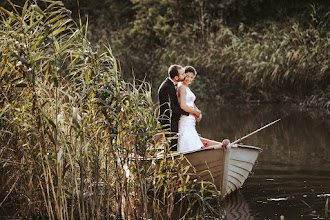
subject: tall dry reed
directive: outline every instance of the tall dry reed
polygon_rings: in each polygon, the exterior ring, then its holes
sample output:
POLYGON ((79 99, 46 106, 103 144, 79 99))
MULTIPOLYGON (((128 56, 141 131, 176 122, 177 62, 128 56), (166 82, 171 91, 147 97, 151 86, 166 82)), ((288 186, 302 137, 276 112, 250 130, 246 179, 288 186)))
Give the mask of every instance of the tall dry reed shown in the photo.
POLYGON ((188 217, 197 216, 204 218, 210 214, 218 217, 223 215, 219 203, 219 194, 212 184, 199 181, 190 181, 189 167, 183 167, 182 162, 185 158, 168 158, 168 141, 156 142, 155 137, 163 132, 157 125, 157 108, 152 102, 150 85, 144 82, 127 83, 122 79, 116 60, 109 46, 105 53, 100 54, 92 49, 86 37, 87 27, 75 23, 70 17, 70 13, 60 1, 44 0, 43 7, 26 2, 23 8, 13 5, 12 11, 1 8, 0 41, 1 48, 0 79, 1 96, 0 103, 0 168, 1 179, 0 184, 1 206, 4 210, 13 205, 18 211, 8 215, 57 219, 138 219, 142 218, 169 219, 175 215, 188 217), (165 156, 159 157, 160 151, 165 156))

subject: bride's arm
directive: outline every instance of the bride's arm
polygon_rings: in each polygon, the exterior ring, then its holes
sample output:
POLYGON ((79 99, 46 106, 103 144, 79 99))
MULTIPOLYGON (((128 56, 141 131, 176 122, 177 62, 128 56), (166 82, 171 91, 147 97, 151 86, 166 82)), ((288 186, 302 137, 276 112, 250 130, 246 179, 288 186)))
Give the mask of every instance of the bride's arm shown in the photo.
POLYGON ((183 110, 192 114, 196 114, 198 116, 200 115, 201 111, 197 109, 192 108, 186 105, 186 86, 182 85, 181 85, 178 90, 178 94, 179 102, 180 106, 183 110))
MULTIPOLYGON (((201 121, 202 117, 202 113, 196 118, 197 122, 201 121)), ((194 108, 200 111, 196 105, 195 104, 194 102, 194 108)))
POLYGON ((194 108, 198 110, 199 110, 197 106, 196 106, 194 102, 194 108))

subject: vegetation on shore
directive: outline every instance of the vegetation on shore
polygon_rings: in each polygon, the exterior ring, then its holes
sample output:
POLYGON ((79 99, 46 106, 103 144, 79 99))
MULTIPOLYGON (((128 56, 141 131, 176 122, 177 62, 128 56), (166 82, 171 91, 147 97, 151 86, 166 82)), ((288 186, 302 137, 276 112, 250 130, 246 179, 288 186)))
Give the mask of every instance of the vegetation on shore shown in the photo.
MULTIPOLYGON (((304 103, 309 106, 330 107, 330 69, 329 65, 330 55, 330 1, 294 0, 287 1, 243 0, 245 1, 231 0, 220 1, 212 0, 179 1, 153 0, 127 0, 123 1, 107 0, 90 3, 82 3, 82 13, 92 19, 90 32, 91 40, 96 45, 109 40, 117 57, 128 78, 134 74, 138 79, 145 79, 151 83, 155 97, 159 85, 166 76, 168 66, 173 63, 195 66, 199 74, 196 81, 194 90, 199 98, 204 101, 211 100, 217 103, 237 101, 286 102, 304 103)), ((76 12, 74 4, 71 0, 65 0, 67 4, 76 12)))
POLYGON ((0 178, 0 206, 2 210, 2 216, 59 219, 151 219, 169 219, 175 215, 188 217, 195 216, 205 219, 208 214, 221 218, 223 213, 219 203, 219 193, 211 183, 201 182, 196 176, 196 181, 189 181, 195 174, 182 164, 184 157, 173 158, 157 157, 158 152, 164 151, 164 155, 168 154, 167 140, 156 142, 155 137, 163 132, 157 126, 157 108, 152 102, 150 85, 143 81, 126 82, 118 69, 118 65, 109 46, 102 53, 93 50, 86 36, 87 27, 76 23, 70 18, 70 13, 60 1, 44 0, 39 4, 26 2, 22 7, 12 5, 11 9, 1 7, 0 38, 0 92, 0 175, 5 178, 0 178))

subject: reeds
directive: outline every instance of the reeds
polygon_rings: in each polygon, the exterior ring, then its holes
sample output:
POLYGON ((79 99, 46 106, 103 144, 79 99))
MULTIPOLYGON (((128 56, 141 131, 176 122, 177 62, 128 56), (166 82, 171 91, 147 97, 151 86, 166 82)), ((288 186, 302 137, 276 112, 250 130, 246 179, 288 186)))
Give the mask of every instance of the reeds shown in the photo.
POLYGON ((154 136, 163 132, 157 125, 157 109, 152 101, 150 85, 144 82, 127 83, 122 78, 115 58, 109 46, 103 54, 93 51, 86 38, 85 29, 74 22, 70 17, 70 13, 60 1, 44 0, 45 6, 42 10, 37 4, 31 5, 28 0, 22 8, 14 6, 11 12, 1 7, 0 40, 1 49, 0 78, 1 97, 0 104, 0 164, 1 168, 0 193, 2 199, 0 205, 5 210, 11 201, 16 204, 19 211, 10 215, 56 219, 137 219, 141 218, 170 219, 176 212, 181 216, 199 216, 204 219, 208 213, 221 218, 218 192, 211 183, 190 180, 189 167, 183 167, 182 162, 186 158, 167 158, 168 149, 167 140, 156 142, 154 136), (157 157, 159 152, 163 152, 164 157, 157 157), (181 206, 181 212, 174 211, 181 206), (191 208, 197 205, 198 209, 191 208))

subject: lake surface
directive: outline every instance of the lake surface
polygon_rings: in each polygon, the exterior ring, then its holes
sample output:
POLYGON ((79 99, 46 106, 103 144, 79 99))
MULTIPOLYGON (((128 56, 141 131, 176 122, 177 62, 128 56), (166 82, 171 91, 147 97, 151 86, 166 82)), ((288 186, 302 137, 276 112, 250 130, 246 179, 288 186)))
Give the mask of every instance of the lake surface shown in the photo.
POLYGON ((287 219, 326 219, 326 215, 330 216, 330 213, 326 213, 326 200, 330 195, 330 115, 323 111, 313 109, 303 110, 297 107, 276 104, 262 105, 226 105, 226 107, 216 107, 209 104, 200 106, 203 114, 203 119, 197 126, 197 131, 204 137, 216 140, 227 138, 233 141, 279 118, 281 121, 244 140, 244 144, 260 147, 264 150, 259 156, 252 175, 246 181, 241 189, 226 199, 225 206, 227 213, 227 219, 280 219, 280 215, 287 219))

